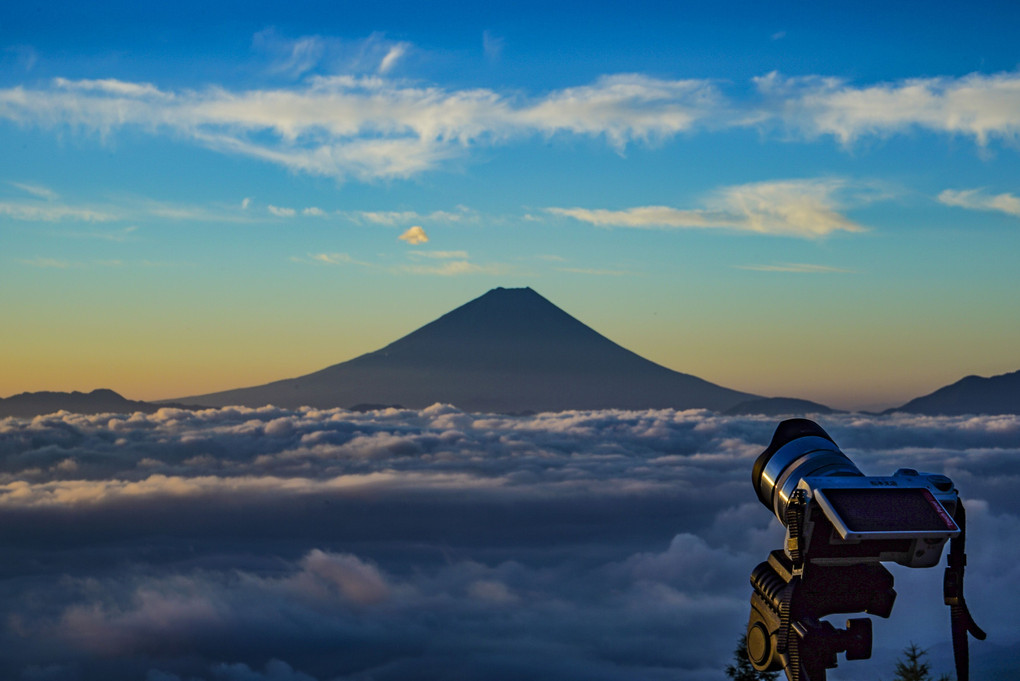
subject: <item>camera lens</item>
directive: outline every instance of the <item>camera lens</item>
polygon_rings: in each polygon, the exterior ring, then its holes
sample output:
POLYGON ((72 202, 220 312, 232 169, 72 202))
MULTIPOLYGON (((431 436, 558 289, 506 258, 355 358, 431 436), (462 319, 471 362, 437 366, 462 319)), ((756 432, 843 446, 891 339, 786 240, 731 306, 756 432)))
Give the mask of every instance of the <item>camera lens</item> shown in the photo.
POLYGON ((752 483, 761 502, 776 514, 777 518, 785 524, 786 507, 790 497, 802 478, 810 476, 863 476, 862 472, 841 451, 829 435, 816 423, 807 419, 790 419, 779 424, 769 445, 755 461, 752 471, 752 483))

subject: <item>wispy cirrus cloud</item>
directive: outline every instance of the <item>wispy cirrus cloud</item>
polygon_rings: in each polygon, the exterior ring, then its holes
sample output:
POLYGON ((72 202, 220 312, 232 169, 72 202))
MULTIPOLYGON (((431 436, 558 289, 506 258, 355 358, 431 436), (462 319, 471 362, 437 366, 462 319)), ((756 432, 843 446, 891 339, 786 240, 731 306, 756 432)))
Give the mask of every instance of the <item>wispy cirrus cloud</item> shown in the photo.
POLYGON ((426 213, 415 211, 348 211, 341 213, 344 217, 359 223, 367 223, 388 226, 396 226, 419 222, 434 223, 455 223, 477 218, 476 212, 465 206, 458 206, 452 211, 438 210, 426 213))
POLYGON ((101 222, 115 220, 119 217, 116 212, 110 210, 78 205, 68 205, 60 200, 59 194, 49 187, 23 182, 8 182, 7 184, 32 197, 0 201, 0 215, 17 220, 54 222, 66 220, 92 222, 101 222))
POLYGON ((775 72, 753 79, 751 96, 729 97, 723 85, 710 79, 667 79, 639 73, 604 75, 589 83, 529 95, 486 88, 450 88, 389 77, 414 46, 376 36, 354 43, 317 36, 286 40, 271 32, 256 37, 256 45, 273 56, 275 72, 299 79, 298 83, 243 89, 214 85, 201 88, 166 89, 152 83, 103 78, 73 80, 59 77, 41 85, 0 88, 0 118, 28 126, 95 133, 104 139, 126 128, 192 143, 218 152, 255 158, 299 172, 345 179, 369 180, 412 177, 476 150, 541 136, 568 136, 601 139, 621 154, 631 144, 653 145, 694 132, 781 124, 796 137, 810 139, 830 135, 846 145, 866 136, 889 136, 919 130, 972 137, 980 146, 997 139, 1015 142, 1020 134, 1020 72, 912 79, 858 85, 839 78, 818 75, 787 77, 775 72))
POLYGON ((44 186, 18 182, 10 182, 9 184, 33 196, 50 201, 58 199, 59 195, 51 189, 44 186))
POLYGON ((568 217, 597 226, 656 229, 720 228, 764 234, 816 238, 840 231, 861 232, 867 228, 844 216, 840 211, 848 196, 859 193, 859 188, 844 180, 836 179, 813 180, 809 179, 765 182, 733 186, 720 189, 704 201, 704 208, 685 209, 665 206, 642 206, 618 210, 552 207, 545 209, 551 214, 568 217))
POLYGON ((71 261, 63 259, 47 257, 37 257, 32 259, 22 260, 20 262, 25 265, 38 268, 51 269, 67 269, 98 268, 122 267, 125 263, 118 259, 108 260, 76 261, 71 261))
POLYGON ((1020 197, 1010 193, 1005 193, 990 195, 982 189, 954 190, 946 189, 938 195, 938 200, 943 204, 972 210, 1000 212, 1015 216, 1020 218, 1020 197))
POLYGON ((423 275, 453 276, 479 274, 486 275, 504 275, 511 271, 510 267, 499 263, 478 264, 465 259, 449 259, 442 263, 433 265, 419 264, 412 264, 400 266, 398 270, 405 273, 423 275))
POLYGON ((356 259, 347 253, 340 252, 308 254, 307 260, 299 258, 290 258, 297 262, 310 262, 331 265, 353 264, 363 266, 371 266, 371 263, 367 263, 356 259))
POLYGON ((255 52, 266 56, 270 60, 267 69, 270 74, 298 78, 310 73, 355 73, 359 74, 388 73, 413 49, 409 42, 389 40, 383 33, 375 32, 362 39, 345 39, 320 35, 288 36, 271 27, 254 34, 251 47, 255 52))
POLYGON ((258 158, 302 172, 345 178, 407 177, 432 168, 478 144, 494 144, 521 136, 567 134, 602 137, 618 150, 630 143, 661 140, 718 117, 720 98, 713 82, 698 80, 666 80, 631 74, 602 77, 592 85, 563 89, 530 100, 485 89, 449 90, 434 86, 420 86, 373 76, 312 76, 296 87, 237 91, 215 86, 200 90, 163 90, 152 84, 107 79, 55 80, 40 88, 17 87, 0 90, 0 117, 26 125, 91 130, 104 137, 128 126, 157 135, 176 135, 214 150, 258 158))
POLYGON ((469 259, 469 254, 465 251, 425 251, 417 250, 409 254, 413 257, 418 257, 432 259, 469 259))
POLYGON ((777 272, 811 274, 846 273, 852 273, 855 271, 847 269, 821 265, 802 263, 781 263, 770 265, 753 265, 733 266, 737 269, 770 272, 777 272))
POLYGON ((505 46, 505 39, 489 30, 484 30, 482 36, 482 42, 483 52, 487 59, 491 61, 499 61, 505 46))
MULTIPOLYGON (((119 222, 151 219, 175 221, 230 222, 250 222, 253 218, 243 214, 244 204, 239 211, 236 207, 213 203, 207 204, 198 204, 171 202, 136 196, 116 196, 92 203, 79 203, 66 201, 55 191, 50 188, 20 183, 8 183, 32 197, 24 197, 0 199, 0 218, 31 222, 84 222, 88 223, 119 222)), ((135 227, 127 227, 123 232, 133 231, 135 227)), ((113 240, 121 240, 114 234, 113 240)))
POLYGON ((865 135, 889 136, 919 128, 933 132, 971 136, 983 147, 993 138, 1016 141, 1020 131, 1020 72, 989 74, 974 73, 963 77, 914 78, 871 85, 856 86, 841 78, 816 76, 788 77, 774 72, 755 79, 756 86, 767 102, 769 117, 780 121, 805 136, 832 135, 846 145, 865 135))
POLYGON ((138 227, 133 225, 120 229, 81 231, 82 230, 66 231, 59 232, 61 236, 80 239, 92 239, 117 243, 123 243, 136 240, 138 238, 136 234, 138 227))
POLYGON ((30 221, 56 222, 65 220, 91 222, 102 222, 116 220, 119 216, 115 213, 105 210, 81 206, 74 206, 54 202, 0 201, 0 216, 4 216, 15 220, 30 221))

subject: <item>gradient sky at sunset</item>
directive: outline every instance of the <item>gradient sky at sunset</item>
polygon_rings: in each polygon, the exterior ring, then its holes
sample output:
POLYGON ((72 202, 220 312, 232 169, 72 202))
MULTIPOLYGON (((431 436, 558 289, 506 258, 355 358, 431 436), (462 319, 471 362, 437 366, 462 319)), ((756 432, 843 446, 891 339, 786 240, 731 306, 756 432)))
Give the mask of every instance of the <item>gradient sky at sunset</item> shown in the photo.
POLYGON ((989 375, 1020 369, 1020 272, 1020 11, 1014 3, 748 3, 190 2, 175 3, 7 3, 0 13, 0 397, 24 391, 112 388, 133 399, 159 399, 246 386, 302 374, 372 351, 495 286, 528 286, 613 340, 661 364, 738 390, 806 398, 843 408, 890 407, 970 374, 989 375))

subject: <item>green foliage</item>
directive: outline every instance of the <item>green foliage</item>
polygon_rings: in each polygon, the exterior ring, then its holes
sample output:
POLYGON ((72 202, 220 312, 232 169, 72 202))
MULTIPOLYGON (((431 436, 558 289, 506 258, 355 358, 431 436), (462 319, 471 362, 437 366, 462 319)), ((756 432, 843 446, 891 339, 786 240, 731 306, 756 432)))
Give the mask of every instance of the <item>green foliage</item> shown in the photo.
POLYGON ((738 681, 775 681, 778 676, 778 672, 760 672, 754 669, 750 662, 746 650, 746 634, 740 637, 738 645, 733 653, 734 663, 727 666, 725 672, 728 678, 738 681))

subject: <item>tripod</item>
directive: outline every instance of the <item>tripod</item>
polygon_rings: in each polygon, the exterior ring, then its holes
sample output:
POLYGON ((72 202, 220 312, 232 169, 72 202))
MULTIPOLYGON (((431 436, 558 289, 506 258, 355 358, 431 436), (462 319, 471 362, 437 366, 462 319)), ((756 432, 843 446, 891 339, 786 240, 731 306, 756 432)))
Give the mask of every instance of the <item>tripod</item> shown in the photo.
POLYGON ((844 630, 820 619, 831 614, 861 612, 882 617, 889 617, 896 596, 891 573, 878 563, 864 563, 845 566, 812 565, 798 569, 784 551, 773 551, 766 562, 759 564, 750 575, 753 589, 751 614, 747 632, 747 652, 752 665, 760 671, 784 668, 790 681, 826 681, 826 669, 837 666, 836 654, 845 652, 848 660, 870 658, 872 645, 871 619, 857 618, 848 620, 844 630))

